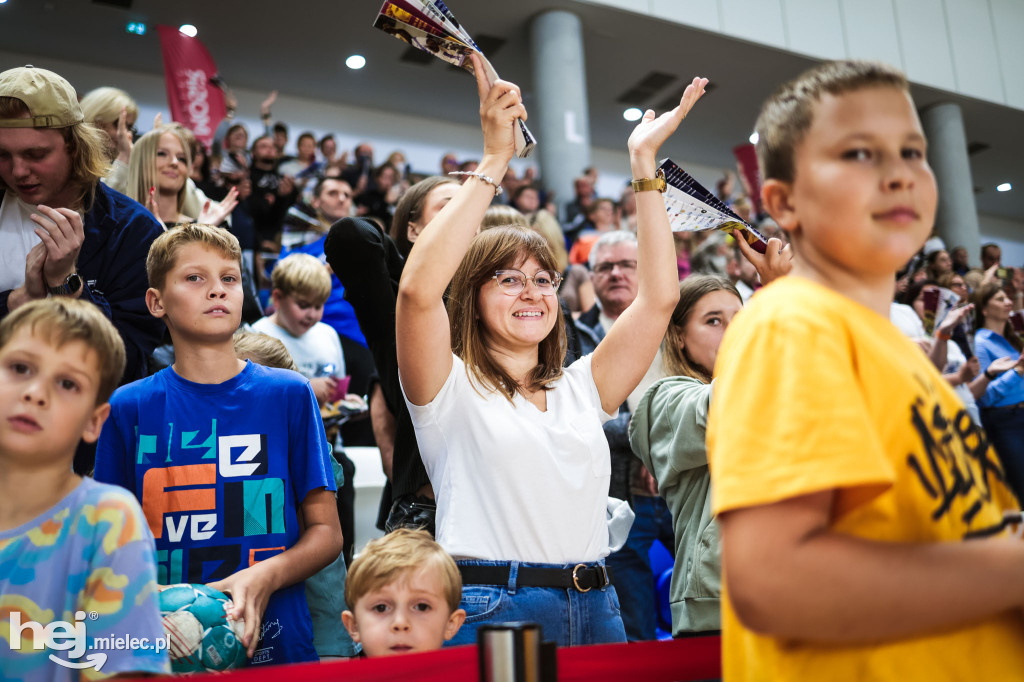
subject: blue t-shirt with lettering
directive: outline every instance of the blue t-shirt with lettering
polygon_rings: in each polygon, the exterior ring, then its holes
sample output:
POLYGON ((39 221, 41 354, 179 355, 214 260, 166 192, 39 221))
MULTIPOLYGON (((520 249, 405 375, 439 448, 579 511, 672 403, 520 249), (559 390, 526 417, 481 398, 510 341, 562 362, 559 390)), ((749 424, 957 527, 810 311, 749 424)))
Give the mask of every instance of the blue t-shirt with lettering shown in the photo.
MULTIPOLYGON (((329 458, 330 452, 314 395, 306 378, 292 371, 264 367, 250 362, 238 375, 220 384, 199 384, 183 379, 171 367, 117 390, 111 398, 111 412, 97 447, 95 479, 121 485, 136 493, 156 542, 159 584, 215 582, 293 547, 300 537, 297 509, 310 491, 320 488, 336 490, 329 458)), ((251 664, 315 661, 311 620, 302 581, 273 593, 264 614, 261 638, 251 664)))

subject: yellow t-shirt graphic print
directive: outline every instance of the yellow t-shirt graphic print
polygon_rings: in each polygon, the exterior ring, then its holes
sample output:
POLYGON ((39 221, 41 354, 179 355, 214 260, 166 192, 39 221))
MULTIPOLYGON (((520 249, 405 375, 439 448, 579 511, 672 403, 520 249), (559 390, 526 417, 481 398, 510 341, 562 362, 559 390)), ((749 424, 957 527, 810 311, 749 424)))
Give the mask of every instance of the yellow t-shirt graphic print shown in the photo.
MULTIPOLYGON (((832 531, 873 540, 904 543, 957 542, 1004 531, 1004 513, 1020 507, 1005 483, 1001 463, 955 393, 920 349, 880 315, 820 285, 793 277, 781 279, 758 294, 730 326, 718 355, 716 388, 708 426, 708 445, 714 513, 766 504, 826 490, 837 491, 832 531)), ((735 617, 727 592, 723 596, 723 663, 726 680, 1024 680, 1024 619, 1016 611, 957 629, 864 646, 826 646, 763 636, 744 628, 735 617)))

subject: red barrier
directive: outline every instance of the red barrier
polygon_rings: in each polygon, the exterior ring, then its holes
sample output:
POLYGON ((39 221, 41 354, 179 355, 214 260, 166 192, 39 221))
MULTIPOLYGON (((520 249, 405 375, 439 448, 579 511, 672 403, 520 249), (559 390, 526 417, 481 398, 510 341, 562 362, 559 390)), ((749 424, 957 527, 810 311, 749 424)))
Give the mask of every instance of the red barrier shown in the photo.
MULTIPOLYGON (((645 682, 682 682, 720 677, 720 637, 701 637, 659 642, 645 642, 566 648, 558 649, 558 682, 596 682, 622 680, 641 680, 645 682)), ((291 680, 306 682, 433 682, 476 682, 479 678, 476 646, 464 646, 426 653, 373 659, 357 659, 318 664, 265 667, 241 670, 208 678, 212 682, 283 682, 291 680)), ((203 676, 193 676, 189 680, 201 680, 203 676)))

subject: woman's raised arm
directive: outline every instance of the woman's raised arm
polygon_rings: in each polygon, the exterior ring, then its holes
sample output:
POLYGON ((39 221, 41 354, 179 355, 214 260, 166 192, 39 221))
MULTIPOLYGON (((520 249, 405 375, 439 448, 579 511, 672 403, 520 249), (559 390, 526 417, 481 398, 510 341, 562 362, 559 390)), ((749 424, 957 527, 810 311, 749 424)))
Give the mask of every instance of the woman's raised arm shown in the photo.
MULTIPOLYGON (((671 230, 662 196, 657 190, 636 193, 638 250, 637 264, 638 292, 634 301, 621 315, 595 351, 592 361, 593 375, 605 412, 614 412, 636 387, 648 369, 655 356, 678 298, 678 274, 671 230)), ((692 107, 703 94, 708 79, 695 78, 685 91, 678 106, 656 118, 652 109, 646 112, 628 140, 631 168, 634 179, 654 178, 656 170, 656 155, 661 146, 676 129, 692 107)))
MULTIPOLYGON (((452 199, 423 230, 407 260, 399 286, 396 325, 399 372, 406 395, 416 405, 428 404, 437 394, 451 370, 451 344, 449 322, 443 301, 443 294, 479 228, 483 216, 495 193, 495 187, 478 177, 470 176, 452 199)), ((518 85, 498 79, 492 86, 487 83, 480 60, 473 55, 480 102, 480 114, 484 140, 484 153, 476 172, 489 178, 499 186, 514 152, 513 124, 516 118, 527 119, 518 85)))

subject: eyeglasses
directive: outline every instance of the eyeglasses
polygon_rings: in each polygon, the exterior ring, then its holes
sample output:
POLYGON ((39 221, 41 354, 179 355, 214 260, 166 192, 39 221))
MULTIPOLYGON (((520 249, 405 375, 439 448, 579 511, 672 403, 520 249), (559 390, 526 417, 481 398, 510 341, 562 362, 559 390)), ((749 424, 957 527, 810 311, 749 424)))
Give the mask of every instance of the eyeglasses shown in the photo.
POLYGON ((533 277, 529 277, 519 269, 497 270, 493 278, 502 292, 511 296, 519 295, 525 288, 527 281, 532 281, 542 294, 546 296, 554 295, 562 280, 560 273, 543 270, 537 272, 533 277))
POLYGON ((622 260, 618 261, 597 263, 594 267, 594 272, 601 275, 609 275, 617 265, 621 271, 635 271, 637 267, 637 260, 622 260))

